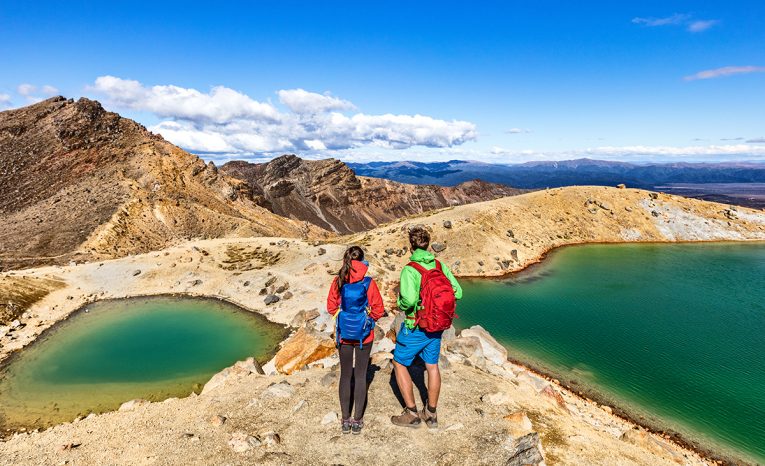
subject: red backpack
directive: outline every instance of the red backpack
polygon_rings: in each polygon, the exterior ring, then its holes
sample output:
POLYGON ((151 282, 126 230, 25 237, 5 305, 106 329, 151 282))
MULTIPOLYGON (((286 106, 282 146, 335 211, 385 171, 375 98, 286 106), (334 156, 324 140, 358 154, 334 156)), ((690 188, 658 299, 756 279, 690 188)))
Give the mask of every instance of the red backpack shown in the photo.
POLYGON ((454 318, 459 316, 455 315, 456 301, 451 283, 444 273, 440 262, 436 260, 436 267, 428 271, 415 261, 408 264, 422 275, 420 289, 421 308, 417 311, 415 323, 422 330, 428 332, 436 332, 448 329, 451 325, 454 318))

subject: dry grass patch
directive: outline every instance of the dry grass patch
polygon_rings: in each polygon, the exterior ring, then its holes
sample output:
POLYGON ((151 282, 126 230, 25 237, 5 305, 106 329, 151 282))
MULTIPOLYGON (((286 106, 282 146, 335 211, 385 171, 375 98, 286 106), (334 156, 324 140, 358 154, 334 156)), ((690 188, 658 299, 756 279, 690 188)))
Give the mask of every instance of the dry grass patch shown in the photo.
POLYGON ((64 287, 64 282, 51 279, 32 277, 0 276, 0 324, 7 324, 17 318, 33 305, 52 291, 64 287))

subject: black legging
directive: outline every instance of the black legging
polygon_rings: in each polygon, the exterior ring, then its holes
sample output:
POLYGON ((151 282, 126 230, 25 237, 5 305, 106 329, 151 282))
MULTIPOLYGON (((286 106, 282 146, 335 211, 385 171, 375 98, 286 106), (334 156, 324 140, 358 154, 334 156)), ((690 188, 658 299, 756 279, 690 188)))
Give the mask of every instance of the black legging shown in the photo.
POLYGON ((363 417, 363 413, 366 400, 367 390, 366 374, 372 345, 371 342, 361 348, 357 345, 341 344, 339 349, 340 359, 340 371, 339 394, 342 416, 343 420, 351 417, 351 376, 355 379, 354 395, 355 415, 355 419, 359 420, 363 417), (354 354, 355 356, 355 367, 354 364, 354 354))

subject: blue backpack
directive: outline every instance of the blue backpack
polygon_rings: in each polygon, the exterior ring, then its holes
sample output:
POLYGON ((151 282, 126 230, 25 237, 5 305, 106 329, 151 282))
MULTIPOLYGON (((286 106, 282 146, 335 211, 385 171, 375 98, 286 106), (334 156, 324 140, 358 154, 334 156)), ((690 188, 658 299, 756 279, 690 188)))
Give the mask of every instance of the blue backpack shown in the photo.
POLYGON ((367 291, 372 279, 366 276, 363 280, 355 283, 348 283, 344 284, 340 291, 341 297, 341 310, 337 316, 337 324, 336 335, 338 346, 342 340, 353 341, 358 341, 361 347, 363 340, 369 336, 375 324, 374 320, 368 315, 367 309, 369 305, 367 295, 367 291))

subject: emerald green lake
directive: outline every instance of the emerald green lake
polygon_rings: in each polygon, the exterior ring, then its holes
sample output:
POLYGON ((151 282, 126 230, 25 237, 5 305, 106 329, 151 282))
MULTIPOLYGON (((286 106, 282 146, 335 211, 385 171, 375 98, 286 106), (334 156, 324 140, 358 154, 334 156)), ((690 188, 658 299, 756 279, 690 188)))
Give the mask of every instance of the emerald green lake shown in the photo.
POLYGON ((464 283, 464 298, 458 308, 460 328, 480 324, 510 349, 511 357, 556 375, 575 389, 590 390, 652 425, 672 429, 712 450, 759 463, 765 463, 765 243, 748 244, 594 245, 560 248, 533 269, 502 280, 471 280, 464 283))
POLYGON ((91 304, 42 336, 40 340, 24 350, 0 371, 0 428, 10 429, 43 427, 73 419, 79 415, 116 409, 122 402, 137 398, 155 401, 188 395, 197 390, 215 373, 239 360, 252 356, 262 362, 272 354, 284 335, 283 327, 269 322, 264 318, 226 302, 214 299, 162 296, 103 301, 91 304))

